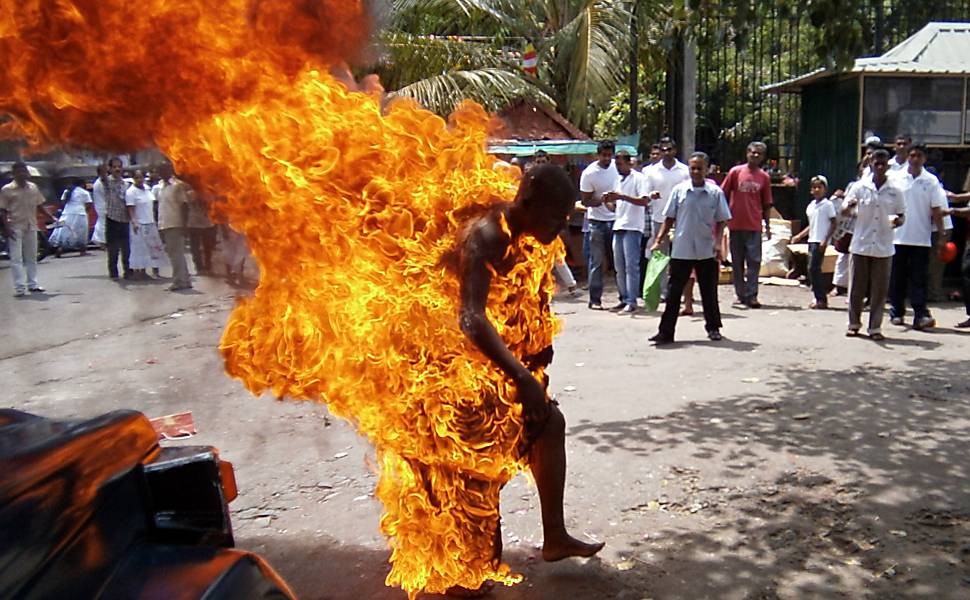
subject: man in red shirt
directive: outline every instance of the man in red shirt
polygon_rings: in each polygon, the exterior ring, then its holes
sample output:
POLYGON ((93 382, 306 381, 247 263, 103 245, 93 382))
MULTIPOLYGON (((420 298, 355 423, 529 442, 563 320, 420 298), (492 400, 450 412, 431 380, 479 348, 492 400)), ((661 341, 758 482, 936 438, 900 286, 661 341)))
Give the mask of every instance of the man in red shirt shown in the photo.
POLYGON ((760 167, 766 157, 766 144, 756 141, 747 146, 747 163, 733 167, 721 186, 728 200, 732 218, 728 225, 730 233, 730 247, 732 266, 732 277, 736 293, 735 304, 744 304, 751 308, 759 308, 758 295, 758 281, 762 252, 762 221, 765 234, 770 240, 770 210, 772 199, 769 175, 760 167))

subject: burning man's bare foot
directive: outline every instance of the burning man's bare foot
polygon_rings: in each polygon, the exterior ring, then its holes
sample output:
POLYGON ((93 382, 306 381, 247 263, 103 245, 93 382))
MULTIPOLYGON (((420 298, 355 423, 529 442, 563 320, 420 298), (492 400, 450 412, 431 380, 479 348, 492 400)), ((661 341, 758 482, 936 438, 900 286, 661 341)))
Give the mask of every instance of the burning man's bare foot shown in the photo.
POLYGON ((448 596, 460 598, 479 598, 485 596, 494 588, 494 581, 486 581, 478 588, 473 590, 460 586, 454 586, 448 589, 445 593, 448 596))
POLYGON ((566 535, 564 538, 557 540, 545 540, 543 545, 542 552, 543 559, 548 562, 555 562, 570 557, 590 557, 596 554, 605 546, 604 542, 592 544, 582 542, 570 536, 566 535))

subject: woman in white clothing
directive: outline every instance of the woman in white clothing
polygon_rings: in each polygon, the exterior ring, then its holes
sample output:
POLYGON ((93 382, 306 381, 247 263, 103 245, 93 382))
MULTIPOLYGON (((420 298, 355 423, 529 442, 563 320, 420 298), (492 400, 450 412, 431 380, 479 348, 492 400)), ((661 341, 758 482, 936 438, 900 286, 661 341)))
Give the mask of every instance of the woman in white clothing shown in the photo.
POLYGON ((80 251, 81 256, 86 255, 86 249, 88 241, 88 224, 87 205, 92 202, 91 196, 84 188, 84 180, 75 180, 64 192, 62 199, 64 204, 56 226, 49 238, 49 243, 56 248, 56 257, 61 258, 63 251, 80 251))
POLYGON ((155 222, 153 208, 155 197, 145 183, 145 179, 141 169, 134 172, 134 182, 125 193, 130 221, 130 267, 135 273, 136 278, 147 278, 146 269, 151 268, 157 277, 160 268, 169 265, 166 253, 155 222))
POLYGON ((98 166, 98 178, 93 182, 92 189, 92 194, 94 207, 97 217, 93 233, 90 240, 103 249, 106 243, 106 210, 105 183, 107 179, 107 167, 104 163, 98 166))

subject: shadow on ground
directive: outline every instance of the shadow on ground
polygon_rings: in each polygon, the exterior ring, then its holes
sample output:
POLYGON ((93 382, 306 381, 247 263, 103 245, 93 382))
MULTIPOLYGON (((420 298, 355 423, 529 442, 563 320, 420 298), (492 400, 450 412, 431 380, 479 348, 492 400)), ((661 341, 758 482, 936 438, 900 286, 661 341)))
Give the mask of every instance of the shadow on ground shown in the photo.
POLYGON ((970 461, 970 384, 952 378, 966 367, 964 361, 915 360, 897 371, 866 365, 844 370, 790 370, 769 382, 767 391, 690 404, 682 410, 663 416, 604 423, 581 423, 569 429, 570 440, 585 442, 606 455, 658 458, 678 446, 688 447, 695 462, 716 465, 718 485, 703 487, 696 468, 674 468, 669 478, 679 480, 682 495, 627 508, 627 513, 644 519, 662 513, 686 515, 701 512, 717 524, 703 532, 669 529, 630 549, 647 557, 644 566, 653 572, 647 589, 662 598, 856 598, 970 598, 970 461), (753 486, 742 479, 763 465, 765 452, 824 458, 835 469, 824 474, 797 469, 753 486))
MULTIPOLYGON (((609 542, 622 559, 613 565, 599 559, 545 564, 530 549, 511 547, 504 558, 526 581, 512 588, 497 587, 489 597, 505 600, 623 599, 758 600, 816 598, 857 598, 887 600, 899 598, 970 598, 970 487, 966 473, 970 453, 969 384, 947 384, 964 362, 916 360, 901 370, 881 370, 867 365, 842 371, 791 371, 769 383, 767 391, 694 404, 667 416, 603 423, 581 423, 569 429, 572 441, 590 444, 606 456, 652 458, 683 444, 693 450, 693 458, 723 469, 715 486, 701 479, 694 467, 671 467, 671 496, 627 507, 623 512, 643 533, 641 538, 609 542), (753 483, 742 483, 740 473, 758 468, 764 450, 827 458, 833 469, 823 474, 800 467, 753 483)), ((403 591, 385 588, 388 551, 345 544, 329 537, 305 538, 283 535, 240 538, 240 546, 262 552, 305 600, 404 599, 403 591)))

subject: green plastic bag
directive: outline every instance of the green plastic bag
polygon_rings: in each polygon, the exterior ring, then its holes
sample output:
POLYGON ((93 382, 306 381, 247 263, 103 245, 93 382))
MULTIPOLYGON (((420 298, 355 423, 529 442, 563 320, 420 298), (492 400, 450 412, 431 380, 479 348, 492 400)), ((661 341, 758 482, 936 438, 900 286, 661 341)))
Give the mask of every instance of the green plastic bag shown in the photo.
POLYGON ((656 311, 660 303, 661 293, 661 275, 670 262, 670 257, 659 251, 653 251, 646 270, 643 287, 642 294, 645 310, 649 312, 656 311))

